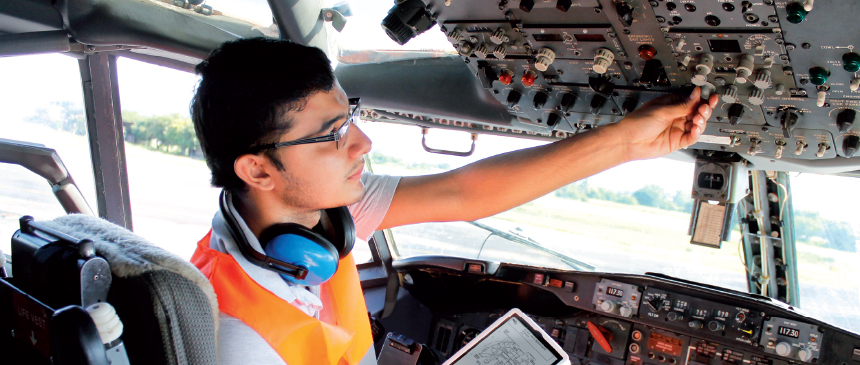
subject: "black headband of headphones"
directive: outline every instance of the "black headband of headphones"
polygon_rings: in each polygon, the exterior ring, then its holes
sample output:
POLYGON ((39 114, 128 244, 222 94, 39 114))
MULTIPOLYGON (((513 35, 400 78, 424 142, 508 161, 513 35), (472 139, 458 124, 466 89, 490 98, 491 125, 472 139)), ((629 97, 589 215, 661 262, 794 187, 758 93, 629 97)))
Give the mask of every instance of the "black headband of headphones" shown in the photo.
MULTIPOLYGON (((254 265, 303 280, 307 275, 306 269, 269 256, 258 251, 251 247, 247 238, 238 221, 231 210, 232 205, 232 195, 224 189, 220 196, 219 202, 221 213, 227 225, 228 230, 245 258, 254 265)), ((353 219, 346 207, 325 209, 325 214, 331 223, 334 233, 334 240, 332 244, 338 252, 340 258, 346 257, 353 248, 356 235, 353 219)))

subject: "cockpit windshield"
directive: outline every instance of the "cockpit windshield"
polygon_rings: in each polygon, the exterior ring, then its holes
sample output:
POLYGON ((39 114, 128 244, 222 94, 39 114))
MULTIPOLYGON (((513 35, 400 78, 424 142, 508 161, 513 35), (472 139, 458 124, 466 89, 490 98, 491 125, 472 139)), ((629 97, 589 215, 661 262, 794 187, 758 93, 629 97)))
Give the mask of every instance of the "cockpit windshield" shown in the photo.
MULTIPOLYGON (((691 244, 688 230, 693 202, 690 191, 693 181, 694 164, 662 158, 628 163, 567 186, 534 201, 477 222, 521 237, 559 255, 577 260, 601 272, 636 274, 657 273, 745 292, 749 291, 740 234, 736 217, 729 240, 724 241, 718 249, 691 244)), ((855 178, 809 174, 791 173, 793 206, 783 207, 794 212, 801 308, 815 316, 860 332, 860 317, 856 301, 831 300, 835 298, 860 298, 860 287, 853 278, 860 277, 857 265, 851 264, 859 259, 856 232, 860 232, 860 221, 836 206, 851 207, 838 193, 856 184, 855 178), (816 186, 833 186, 832 194, 823 199, 816 186)), ((497 237, 496 246, 489 242, 488 233, 462 222, 430 223, 392 228, 392 235, 397 254, 402 258, 425 255, 441 255, 574 270, 561 259, 497 237)), ((416 127, 364 123, 360 126, 374 141, 373 150, 369 156, 375 173, 406 176, 443 172, 488 156, 543 143, 505 137, 481 136, 474 156, 465 158, 429 154, 421 149, 421 130, 416 127)), ((426 144, 460 151, 467 145, 468 133, 431 130, 426 144)))

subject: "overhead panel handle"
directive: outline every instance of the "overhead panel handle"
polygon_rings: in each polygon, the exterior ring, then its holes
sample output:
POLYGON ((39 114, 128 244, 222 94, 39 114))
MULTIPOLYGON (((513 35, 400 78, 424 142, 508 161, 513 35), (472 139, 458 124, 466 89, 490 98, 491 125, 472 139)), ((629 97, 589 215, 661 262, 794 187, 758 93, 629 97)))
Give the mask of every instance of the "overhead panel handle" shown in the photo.
POLYGON ((422 130, 422 146, 425 151, 432 153, 457 156, 464 157, 470 156, 474 153, 476 144, 477 137, 478 137, 477 133, 471 133, 471 147, 469 151, 454 151, 441 149, 437 149, 429 147, 426 143, 426 136, 429 131, 429 128, 423 127, 422 130))

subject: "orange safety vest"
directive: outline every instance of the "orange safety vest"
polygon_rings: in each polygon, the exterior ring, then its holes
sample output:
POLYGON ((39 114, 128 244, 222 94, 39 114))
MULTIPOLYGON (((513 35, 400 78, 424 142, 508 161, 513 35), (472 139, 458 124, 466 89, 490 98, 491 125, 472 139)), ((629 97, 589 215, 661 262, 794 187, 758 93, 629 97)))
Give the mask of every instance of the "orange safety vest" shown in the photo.
POLYGON ((232 256, 210 248, 211 231, 200 241, 191 261, 211 282, 217 295, 220 311, 237 318, 252 328, 265 339, 288 365, 328 364, 335 365, 354 365, 359 363, 373 344, 369 321, 357 271, 352 254, 340 260, 338 269, 332 278, 321 286, 321 300, 324 306, 320 320, 310 316, 291 304, 281 299, 254 281, 240 266, 232 256))

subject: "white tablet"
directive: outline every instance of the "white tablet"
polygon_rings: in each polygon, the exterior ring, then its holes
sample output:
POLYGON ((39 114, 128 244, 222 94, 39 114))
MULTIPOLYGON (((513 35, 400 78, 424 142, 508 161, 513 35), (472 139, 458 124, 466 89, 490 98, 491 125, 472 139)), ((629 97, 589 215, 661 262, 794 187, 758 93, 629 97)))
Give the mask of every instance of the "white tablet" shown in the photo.
POLYGON ((514 308, 507 313, 482 332, 466 346, 461 349, 446 361, 442 365, 487 365, 504 364, 527 365, 570 365, 569 355, 531 319, 518 309, 514 308))

